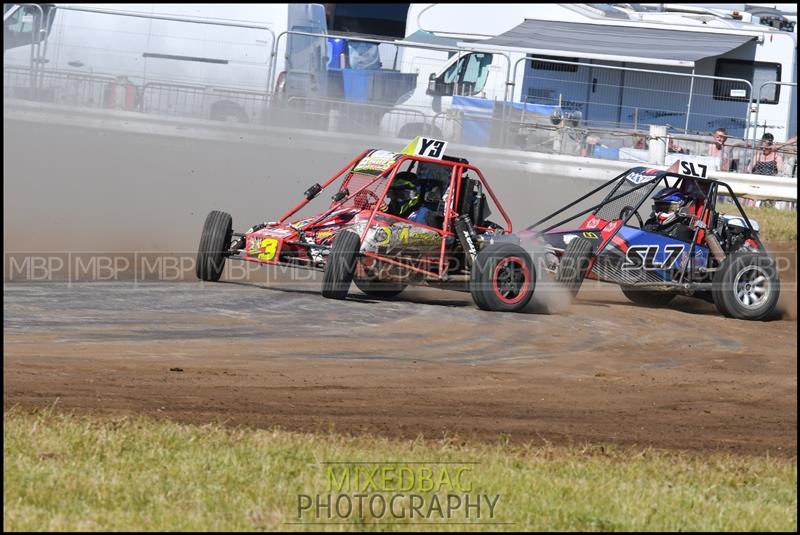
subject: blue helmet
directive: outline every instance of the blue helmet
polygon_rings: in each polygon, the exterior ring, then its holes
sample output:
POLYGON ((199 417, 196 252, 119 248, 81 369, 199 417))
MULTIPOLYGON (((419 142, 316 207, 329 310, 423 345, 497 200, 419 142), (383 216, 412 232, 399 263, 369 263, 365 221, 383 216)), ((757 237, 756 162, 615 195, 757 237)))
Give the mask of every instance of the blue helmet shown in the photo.
POLYGON ((692 198, 688 195, 673 187, 668 187, 660 190, 652 197, 653 201, 653 214, 657 219, 658 223, 662 225, 670 222, 676 219, 681 210, 692 202, 692 198))
MULTIPOLYGON (((669 187, 661 189, 652 198, 654 202, 654 207, 659 204, 663 207, 671 207, 676 210, 692 201, 691 197, 674 187, 669 187)), ((656 210, 659 211, 667 211, 665 210, 656 210)))

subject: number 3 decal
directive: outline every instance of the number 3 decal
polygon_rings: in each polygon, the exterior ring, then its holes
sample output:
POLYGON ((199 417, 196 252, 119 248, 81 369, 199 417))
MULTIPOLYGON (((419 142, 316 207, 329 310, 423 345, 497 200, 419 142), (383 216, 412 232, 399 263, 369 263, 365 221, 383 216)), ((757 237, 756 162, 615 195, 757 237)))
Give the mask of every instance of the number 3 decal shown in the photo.
POLYGON ((259 243, 259 248, 265 250, 257 256, 259 260, 269 261, 273 259, 276 253, 278 244, 278 240, 271 238, 265 238, 259 243))
POLYGON ((431 158, 440 159, 444 156, 447 144, 446 141, 417 136, 402 150, 403 154, 416 155, 431 158))

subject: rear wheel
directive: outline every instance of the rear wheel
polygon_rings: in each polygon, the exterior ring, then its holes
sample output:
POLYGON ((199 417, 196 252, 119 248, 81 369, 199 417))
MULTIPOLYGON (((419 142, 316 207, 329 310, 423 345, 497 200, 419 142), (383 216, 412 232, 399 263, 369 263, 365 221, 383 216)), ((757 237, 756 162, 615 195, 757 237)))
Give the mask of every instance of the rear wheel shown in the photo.
POLYGON ((336 235, 324 271, 322 287, 322 295, 327 298, 336 299, 345 299, 352 281, 360 248, 360 236, 350 231, 343 231, 336 235))
POLYGON ((774 309, 779 298, 780 284, 775 260, 771 256, 761 253, 733 253, 724 260, 715 274, 712 287, 712 296, 717 309, 724 315, 738 319, 759 320, 766 318, 774 309))
POLYGON ((640 289, 634 286, 620 286, 623 293, 631 302, 641 305, 651 307, 661 307, 666 305, 673 300, 676 294, 672 293, 650 290, 640 289))
POLYGON ((588 271, 589 264, 594 246, 593 242, 581 237, 575 237, 568 244, 558 266, 556 273, 556 281, 566 288, 569 292, 571 299, 575 298, 579 291, 583 281, 588 271))
POLYGON ((472 267, 470 289, 473 299, 478 307, 485 310, 500 311, 517 311, 523 309, 528 303, 532 297, 535 285, 535 272, 532 260, 526 251, 518 245, 510 243, 496 243, 489 245, 480 251, 476 257, 472 267))
POLYGON ((202 232, 196 260, 196 275, 200 280, 216 282, 220 279, 231 242, 232 234, 232 218, 228 213, 219 211, 211 211, 206 218, 202 232))
POLYGON ((392 281, 382 281, 373 279, 361 278, 356 277, 354 280, 356 287, 368 296, 372 297, 385 299, 394 297, 400 294, 407 286, 406 284, 392 281))

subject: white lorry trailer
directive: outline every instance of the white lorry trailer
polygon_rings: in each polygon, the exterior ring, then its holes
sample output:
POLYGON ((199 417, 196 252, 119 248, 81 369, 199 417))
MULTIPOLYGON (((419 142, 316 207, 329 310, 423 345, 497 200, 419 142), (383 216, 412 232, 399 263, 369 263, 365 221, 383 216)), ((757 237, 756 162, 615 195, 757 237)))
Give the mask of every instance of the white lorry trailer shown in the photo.
MULTIPOLYGON (((447 53, 410 47, 403 49, 402 68, 419 74, 417 87, 397 101, 396 107, 424 112, 428 124, 453 109, 453 96, 471 97, 473 105, 480 99, 558 105, 580 112, 584 124, 614 128, 640 128, 650 124, 668 125, 686 132, 706 133, 724 126, 732 136, 749 138, 769 130, 779 142, 796 134, 796 29, 791 25, 758 24, 759 19, 744 12, 673 7, 664 11, 637 11, 601 4, 412 4, 409 10, 406 41, 421 40, 420 36, 447 41, 466 51, 447 59, 447 53), (675 73, 662 76, 645 70, 675 73), (732 79, 745 79, 750 85, 732 79)), ((383 134, 407 137, 423 125, 410 123, 409 115, 386 113, 381 126, 383 134)))

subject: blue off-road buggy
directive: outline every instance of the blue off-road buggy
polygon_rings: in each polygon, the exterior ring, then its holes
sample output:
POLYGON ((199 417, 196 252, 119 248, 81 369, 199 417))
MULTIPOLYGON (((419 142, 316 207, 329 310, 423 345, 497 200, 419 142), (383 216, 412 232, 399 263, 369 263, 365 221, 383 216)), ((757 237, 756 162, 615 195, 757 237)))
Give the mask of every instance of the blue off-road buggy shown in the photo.
POLYGON ((677 162, 666 171, 643 167, 632 168, 544 218, 519 234, 522 241, 534 240, 544 247, 547 270, 575 296, 585 278, 618 284, 625 295, 635 303, 652 306, 664 306, 677 295, 693 296, 712 301, 722 314, 733 318, 756 320, 764 319, 772 313, 779 297, 780 283, 776 263, 759 238, 757 222, 748 218, 730 187, 721 181, 707 178, 705 166, 686 162, 677 162), (728 197, 738 212, 732 215, 718 212, 718 202, 722 196, 728 197), (577 206, 580 211, 572 216, 561 218, 567 210, 577 206), (592 204, 591 199, 606 193, 600 202, 592 204), (572 228, 563 225, 583 221, 572 228))

